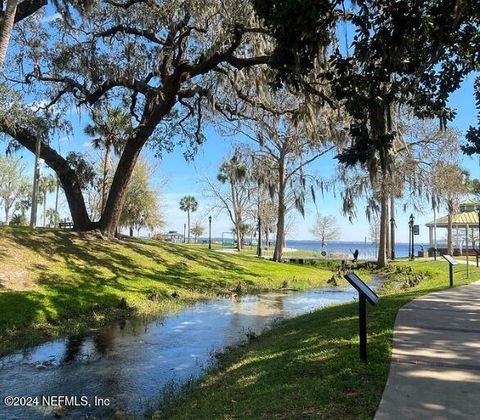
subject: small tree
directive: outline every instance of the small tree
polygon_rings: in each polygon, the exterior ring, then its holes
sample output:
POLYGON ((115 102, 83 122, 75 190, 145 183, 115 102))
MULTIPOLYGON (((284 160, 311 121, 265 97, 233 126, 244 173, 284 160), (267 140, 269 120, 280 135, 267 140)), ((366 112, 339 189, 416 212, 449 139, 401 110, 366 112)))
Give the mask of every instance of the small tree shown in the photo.
POLYGON ((154 228, 163 226, 164 222, 162 217, 158 200, 158 192, 151 188, 149 184, 149 179, 152 173, 152 169, 144 161, 140 161, 135 168, 128 186, 125 202, 123 208, 120 222, 122 226, 128 227, 130 236, 133 236, 133 231, 137 229, 137 233, 142 228, 149 228, 152 232, 154 228))
POLYGON ((58 226, 60 222, 60 216, 58 212, 55 209, 49 208, 46 213, 46 215, 48 222, 48 227, 53 228, 58 226))
POLYGON ((196 243, 199 236, 203 235, 205 229, 201 224, 201 223, 197 221, 197 223, 196 221, 191 229, 191 232, 194 237, 194 239, 195 243, 196 243))
POLYGON ((21 213, 17 213, 13 215, 9 223, 10 226, 28 226, 28 222, 27 219, 25 215, 21 213))
POLYGON ((5 223, 8 224, 11 210, 19 202, 25 199, 28 195, 30 189, 28 181, 22 174, 25 170, 25 165, 21 160, 10 157, 6 157, 0 156, 0 203, 3 204, 5 213, 5 223))
POLYGON ((191 213, 197 211, 198 207, 198 203, 196 199, 192 196, 184 196, 180 201, 180 210, 187 212, 188 234, 188 243, 190 243, 190 235, 191 231, 190 226, 190 219, 191 213))
POLYGON ((217 179, 220 183, 228 185, 228 191, 222 191, 212 183, 209 184, 212 194, 225 210, 227 211, 234 226, 235 234, 237 238, 237 248, 239 252, 243 247, 243 239, 244 233, 242 229, 246 215, 252 204, 249 190, 248 167, 246 163, 242 158, 242 150, 237 147, 229 159, 222 162, 217 175, 217 179))
POLYGON ((328 241, 334 240, 339 238, 340 234, 340 230, 337 224, 335 216, 331 215, 327 215, 317 214, 316 222, 314 226, 311 231, 314 236, 320 241, 322 251, 328 241))
POLYGON ((448 254, 453 255, 453 236, 452 232, 453 228, 453 219, 457 211, 461 197, 470 191, 469 184, 469 175, 456 163, 449 163, 439 162, 433 169, 434 186, 433 190, 433 194, 438 202, 446 205, 448 213, 447 242, 447 250, 448 254))
POLYGON ((376 246, 375 247, 377 250, 380 242, 381 228, 379 220, 380 218, 378 213, 373 213, 370 219, 369 238, 372 244, 376 246))
POLYGON ((473 179, 471 182, 471 191, 477 200, 480 200, 480 179, 473 179))

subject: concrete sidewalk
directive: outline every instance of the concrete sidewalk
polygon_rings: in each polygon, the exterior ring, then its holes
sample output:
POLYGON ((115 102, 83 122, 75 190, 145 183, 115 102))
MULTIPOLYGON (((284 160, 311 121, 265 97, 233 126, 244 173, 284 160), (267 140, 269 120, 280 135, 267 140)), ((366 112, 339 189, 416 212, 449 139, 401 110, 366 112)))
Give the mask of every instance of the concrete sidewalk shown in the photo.
POLYGON ((403 307, 399 312, 395 323, 392 361, 388 381, 379 407, 375 416, 375 420, 408 419, 480 419, 480 281, 469 285, 429 294, 413 301, 403 307))

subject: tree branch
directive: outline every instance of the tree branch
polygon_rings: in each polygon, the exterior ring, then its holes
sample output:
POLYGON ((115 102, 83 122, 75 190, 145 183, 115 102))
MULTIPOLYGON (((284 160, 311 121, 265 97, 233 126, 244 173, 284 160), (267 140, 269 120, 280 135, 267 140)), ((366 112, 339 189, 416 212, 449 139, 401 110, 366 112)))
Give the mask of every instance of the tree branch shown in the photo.
POLYGON ((15 23, 19 22, 35 13, 37 11, 44 6, 48 4, 48 0, 24 0, 18 4, 16 12, 14 21, 15 23))
POLYGON ((104 37, 113 36, 120 32, 123 33, 143 37, 152 42, 161 45, 165 45, 165 40, 159 37, 153 32, 142 29, 131 27, 121 24, 119 24, 103 31, 94 34, 95 37, 104 37))

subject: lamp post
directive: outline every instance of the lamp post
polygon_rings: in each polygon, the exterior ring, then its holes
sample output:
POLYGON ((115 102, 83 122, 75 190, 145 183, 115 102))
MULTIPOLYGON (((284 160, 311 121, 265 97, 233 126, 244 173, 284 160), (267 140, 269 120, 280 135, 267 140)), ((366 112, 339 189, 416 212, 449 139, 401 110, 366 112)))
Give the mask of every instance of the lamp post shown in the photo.
POLYGON ((395 260, 395 220, 393 216, 390 220, 390 236, 391 260, 395 260))
POLYGON ((436 231, 437 227, 436 222, 436 202, 433 209, 434 213, 434 233, 433 231, 434 237, 434 251, 433 249, 434 255, 434 259, 436 262, 437 258, 437 246, 436 231))
POLYGON ((410 237, 411 248, 410 257, 411 260, 414 260, 414 232, 413 228, 414 224, 414 217, 412 213, 409 218, 410 237))
POLYGON ((479 234, 477 243, 476 262, 476 266, 479 267, 479 262, 480 244, 480 208, 477 209, 478 219, 478 234, 479 234))
POLYGON ((479 235, 477 243, 478 244, 477 247, 480 251, 480 208, 477 209, 478 219, 478 225, 479 235))
POLYGON ((211 232, 212 218, 210 215, 208 219, 209 221, 209 244, 208 248, 211 249, 212 247, 212 239, 211 232))
POLYGON ((411 240, 412 234, 411 236, 412 226, 411 221, 409 221, 408 224, 409 228, 408 239, 408 254, 409 260, 411 257, 411 240))
POLYGON ((186 225, 184 222, 184 238, 183 243, 186 243, 186 225))

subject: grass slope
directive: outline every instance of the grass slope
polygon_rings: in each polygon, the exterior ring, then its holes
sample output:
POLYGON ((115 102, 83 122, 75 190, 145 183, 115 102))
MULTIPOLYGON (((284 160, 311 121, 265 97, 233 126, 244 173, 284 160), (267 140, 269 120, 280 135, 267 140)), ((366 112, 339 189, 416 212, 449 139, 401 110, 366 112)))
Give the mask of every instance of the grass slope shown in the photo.
POLYGON ((0 227, 0 354, 58 335, 75 333, 111 319, 134 315, 148 315, 173 310, 196 300, 223 295, 240 284, 244 292, 279 288, 285 280, 290 287, 301 289, 325 284, 325 280, 331 276, 331 271, 316 267, 279 264, 246 256, 222 254, 201 247, 132 239, 118 240, 104 240, 67 231, 40 229, 34 232, 23 228, 0 227), (175 291, 181 296, 176 300, 170 296, 175 291), (121 303, 122 299, 126 300, 128 310, 121 303))
MULTIPOLYGON (((231 349, 220 357, 218 366, 197 383, 187 388, 163 410, 155 413, 154 418, 183 419, 293 419, 314 418, 337 419, 364 419, 373 417, 380 401, 389 371, 394 321, 398 310, 406 303, 416 297, 448 286, 448 266, 446 262, 417 261, 413 263, 402 262, 397 265, 411 265, 415 271, 427 273, 428 277, 415 287, 404 291, 396 289, 386 290, 382 295, 377 307, 368 307, 368 347, 369 365, 358 362, 358 305, 354 303, 331 307, 284 322, 259 337, 251 343, 231 349)), ((480 279, 480 270, 471 268, 471 278, 467 280, 465 274, 466 266, 456 267, 455 284, 459 285, 480 279)))

